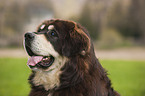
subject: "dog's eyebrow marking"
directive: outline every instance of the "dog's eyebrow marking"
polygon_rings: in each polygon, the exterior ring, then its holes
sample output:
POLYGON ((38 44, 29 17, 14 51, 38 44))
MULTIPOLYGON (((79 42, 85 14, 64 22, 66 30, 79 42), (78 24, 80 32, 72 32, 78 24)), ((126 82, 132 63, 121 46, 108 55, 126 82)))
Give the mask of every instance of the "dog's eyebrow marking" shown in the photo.
POLYGON ((41 30, 44 29, 45 25, 46 24, 44 24, 43 25, 42 24, 40 28, 41 30))
POLYGON ((54 25, 49 25, 48 28, 48 30, 50 30, 54 29, 54 25))

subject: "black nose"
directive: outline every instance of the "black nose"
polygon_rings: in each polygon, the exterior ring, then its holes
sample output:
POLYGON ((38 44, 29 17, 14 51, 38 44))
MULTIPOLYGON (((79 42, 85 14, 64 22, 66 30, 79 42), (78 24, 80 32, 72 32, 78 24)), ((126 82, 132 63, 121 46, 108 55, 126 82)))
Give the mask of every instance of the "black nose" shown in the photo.
POLYGON ((28 33, 24 33, 26 34, 24 35, 25 39, 34 39, 35 35, 35 33, 29 32, 28 33))

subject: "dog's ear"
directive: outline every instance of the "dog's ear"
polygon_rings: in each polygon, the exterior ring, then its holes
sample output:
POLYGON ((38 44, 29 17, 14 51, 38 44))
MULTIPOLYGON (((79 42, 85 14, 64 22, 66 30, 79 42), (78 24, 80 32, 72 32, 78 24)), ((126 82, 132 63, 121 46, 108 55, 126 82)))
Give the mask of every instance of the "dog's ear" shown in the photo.
POLYGON ((71 55, 71 44, 69 42, 65 41, 64 42, 64 43, 62 47, 62 54, 67 57, 70 57, 71 55))
POLYGON ((78 55, 82 55, 82 56, 86 55, 86 54, 88 50, 88 45, 89 45, 87 41, 88 41, 85 36, 79 33, 75 30, 76 31, 69 33, 71 34, 67 37, 68 38, 64 40, 62 48, 62 54, 65 56, 70 57, 78 55))
POLYGON ((76 23, 72 22, 67 22, 63 21, 66 22, 63 24, 67 24, 64 26, 67 26, 68 31, 66 32, 68 33, 65 37, 63 43, 64 43, 62 47, 62 53, 63 55, 68 57, 78 55, 78 54, 83 56, 86 55, 86 54, 90 48, 90 40, 86 33, 84 31, 82 27, 78 27, 76 23))
POLYGON ((78 36, 75 34, 75 37, 71 36, 71 33, 73 33, 75 32, 70 32, 70 34, 65 38, 63 42, 62 50, 62 54, 65 56, 69 57, 74 56, 78 53, 79 53, 79 51, 82 46, 80 45, 82 45, 81 42, 82 44, 81 40, 79 40, 78 36))
POLYGON ((65 21, 62 23, 66 25, 64 26, 66 26, 68 30, 73 30, 75 26, 75 23, 71 21, 65 21))
POLYGON ((67 31, 66 35, 65 33, 62 49, 62 54, 65 56, 70 57, 72 54, 73 56, 74 50, 71 49, 73 49, 72 46, 74 45, 72 41, 73 41, 73 37, 72 39, 71 34, 74 30, 75 26, 74 22, 70 21, 63 21, 63 23, 67 31))

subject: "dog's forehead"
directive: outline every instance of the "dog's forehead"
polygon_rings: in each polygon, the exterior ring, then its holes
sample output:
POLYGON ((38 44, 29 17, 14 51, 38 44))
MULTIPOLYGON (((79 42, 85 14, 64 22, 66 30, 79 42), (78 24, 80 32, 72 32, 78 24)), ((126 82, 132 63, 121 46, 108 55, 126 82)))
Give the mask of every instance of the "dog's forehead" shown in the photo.
POLYGON ((56 19, 58 20, 49 20, 45 21, 42 23, 41 24, 38 28, 38 31, 47 30, 57 30, 58 33, 63 34, 70 34, 70 30, 71 30, 75 27, 77 23, 70 21, 62 20, 56 19))

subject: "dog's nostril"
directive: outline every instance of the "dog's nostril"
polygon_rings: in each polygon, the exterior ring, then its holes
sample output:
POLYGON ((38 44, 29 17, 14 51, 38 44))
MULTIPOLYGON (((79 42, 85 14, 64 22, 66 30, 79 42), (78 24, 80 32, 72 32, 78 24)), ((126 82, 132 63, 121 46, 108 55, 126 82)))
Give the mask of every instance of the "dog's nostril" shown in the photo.
POLYGON ((24 35, 25 37, 25 39, 33 39, 35 35, 34 33, 29 32, 24 35))

